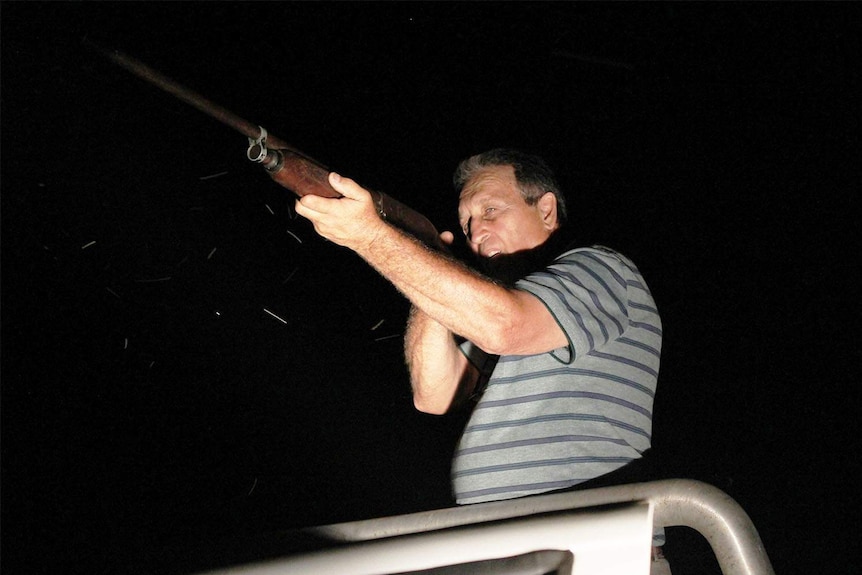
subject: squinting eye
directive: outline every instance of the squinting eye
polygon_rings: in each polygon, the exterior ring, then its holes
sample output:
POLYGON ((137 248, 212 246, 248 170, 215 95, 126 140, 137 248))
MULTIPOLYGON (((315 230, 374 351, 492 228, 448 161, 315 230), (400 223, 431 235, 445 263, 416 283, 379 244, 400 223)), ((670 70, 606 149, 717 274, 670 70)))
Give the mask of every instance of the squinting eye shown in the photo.
POLYGON ((486 209, 485 207, 484 214, 487 216, 492 215, 496 210, 496 208, 492 207, 487 207, 486 209))

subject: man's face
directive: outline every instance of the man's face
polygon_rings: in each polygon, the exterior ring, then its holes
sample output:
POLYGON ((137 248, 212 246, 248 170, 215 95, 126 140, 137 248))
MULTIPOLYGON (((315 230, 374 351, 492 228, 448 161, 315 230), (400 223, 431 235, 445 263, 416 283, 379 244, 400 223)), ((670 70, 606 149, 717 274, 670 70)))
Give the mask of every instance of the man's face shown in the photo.
POLYGON ((481 258, 492 258, 502 255, 509 255, 533 249, 544 243, 557 227, 555 204, 552 194, 532 206, 527 204, 519 192, 513 166, 494 166, 482 170, 465 185, 461 193, 458 212, 461 228, 472 251, 481 258), (548 202, 553 202, 553 214, 548 214, 548 202))

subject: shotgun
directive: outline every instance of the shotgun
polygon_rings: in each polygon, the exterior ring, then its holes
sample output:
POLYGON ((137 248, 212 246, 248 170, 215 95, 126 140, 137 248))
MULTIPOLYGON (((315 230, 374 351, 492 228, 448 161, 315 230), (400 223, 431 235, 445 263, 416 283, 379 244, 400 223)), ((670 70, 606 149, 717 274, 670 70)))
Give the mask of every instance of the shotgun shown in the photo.
MULTIPOLYGON (((301 197, 310 194, 332 198, 342 197, 328 183, 329 168, 269 133, 266 129, 242 118, 130 56, 116 50, 109 50, 85 39, 85 44, 126 70, 246 136, 249 143, 246 156, 249 160, 260 164, 274 181, 301 197)), ((378 213, 382 218, 431 247, 437 249, 445 249, 433 224, 426 217, 382 192, 371 191, 378 213)))

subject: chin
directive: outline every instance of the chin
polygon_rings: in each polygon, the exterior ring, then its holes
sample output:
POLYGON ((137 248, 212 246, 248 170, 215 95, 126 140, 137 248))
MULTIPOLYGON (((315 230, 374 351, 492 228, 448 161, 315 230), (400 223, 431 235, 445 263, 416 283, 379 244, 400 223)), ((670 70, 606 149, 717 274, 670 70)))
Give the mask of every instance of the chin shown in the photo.
POLYGON ((517 280, 526 276, 531 272, 536 271, 535 260, 531 251, 525 251, 512 254, 501 254, 488 258, 481 258, 479 263, 482 271, 489 277, 508 285, 513 285, 517 280))
MULTIPOLYGON (((509 254, 499 254, 492 257, 479 257, 479 266, 481 271, 491 278, 508 285, 513 285, 516 281, 544 268, 552 261, 559 247, 558 241, 549 241, 532 249, 527 249, 509 254)), ((554 240, 558 238, 550 238, 554 240)))

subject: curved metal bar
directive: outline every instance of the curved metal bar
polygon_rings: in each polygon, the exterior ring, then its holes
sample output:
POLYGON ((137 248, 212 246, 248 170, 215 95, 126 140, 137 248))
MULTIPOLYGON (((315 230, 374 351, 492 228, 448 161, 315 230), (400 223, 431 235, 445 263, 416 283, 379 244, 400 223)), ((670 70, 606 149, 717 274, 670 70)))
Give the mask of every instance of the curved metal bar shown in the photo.
POLYGON ((774 571, 759 535, 750 518, 736 501, 719 489, 700 481, 681 479, 666 480, 520 498, 369 520, 329 525, 312 528, 307 531, 333 540, 347 542, 366 541, 550 512, 633 502, 648 502, 653 505, 655 527, 685 526, 696 530, 704 536, 712 548, 724 575, 774 575, 774 571))

